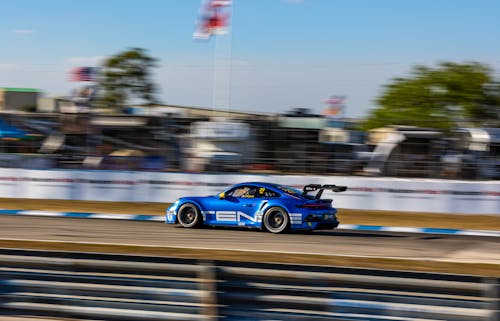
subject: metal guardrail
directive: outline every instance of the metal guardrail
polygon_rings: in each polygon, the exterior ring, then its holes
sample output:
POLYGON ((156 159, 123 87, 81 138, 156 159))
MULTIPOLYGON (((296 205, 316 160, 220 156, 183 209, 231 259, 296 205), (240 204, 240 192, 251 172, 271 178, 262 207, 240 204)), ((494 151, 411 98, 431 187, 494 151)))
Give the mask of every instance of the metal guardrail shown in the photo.
POLYGON ((21 314, 107 320, 318 320, 352 320, 397 321, 418 320, 422 321, 441 320, 459 321, 463 320, 499 321, 499 286, 497 278, 486 278, 475 276, 317 266, 228 262, 208 262, 186 259, 100 254, 0 249, 0 314, 14 315, 21 314))

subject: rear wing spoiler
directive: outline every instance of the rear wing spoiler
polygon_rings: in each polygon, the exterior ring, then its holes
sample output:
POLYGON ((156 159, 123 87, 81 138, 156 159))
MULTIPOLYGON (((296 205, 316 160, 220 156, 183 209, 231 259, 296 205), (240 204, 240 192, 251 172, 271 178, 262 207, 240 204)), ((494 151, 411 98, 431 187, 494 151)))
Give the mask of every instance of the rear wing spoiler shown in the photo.
POLYGON ((343 192, 347 190, 347 186, 328 185, 314 184, 304 185, 302 196, 306 196, 309 192, 318 191, 318 192, 315 196, 316 199, 320 199, 324 190, 330 190, 334 192, 343 192))

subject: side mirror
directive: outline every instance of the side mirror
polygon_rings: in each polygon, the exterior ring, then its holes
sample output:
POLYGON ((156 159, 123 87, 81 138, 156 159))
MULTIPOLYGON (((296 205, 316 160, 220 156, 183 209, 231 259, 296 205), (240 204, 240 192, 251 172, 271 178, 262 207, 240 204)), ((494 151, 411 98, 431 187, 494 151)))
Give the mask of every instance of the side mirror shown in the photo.
POLYGON ((218 195, 219 199, 224 199, 225 197, 225 193, 223 192, 219 194, 218 195))

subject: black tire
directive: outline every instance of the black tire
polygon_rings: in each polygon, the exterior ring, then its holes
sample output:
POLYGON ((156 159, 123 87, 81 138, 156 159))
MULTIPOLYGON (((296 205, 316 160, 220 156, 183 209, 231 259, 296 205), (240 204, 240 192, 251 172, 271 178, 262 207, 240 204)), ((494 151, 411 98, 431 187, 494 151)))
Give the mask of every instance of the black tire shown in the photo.
POLYGON ((184 227, 188 228, 199 227, 202 223, 203 219, 199 209, 197 206, 191 203, 187 203, 182 205, 179 209, 177 213, 177 219, 179 223, 184 227))
POLYGON ((272 233, 281 233, 287 230, 289 226, 289 222, 290 220, 287 212, 283 208, 279 207, 270 207, 265 213, 262 220, 263 227, 268 231, 272 233))

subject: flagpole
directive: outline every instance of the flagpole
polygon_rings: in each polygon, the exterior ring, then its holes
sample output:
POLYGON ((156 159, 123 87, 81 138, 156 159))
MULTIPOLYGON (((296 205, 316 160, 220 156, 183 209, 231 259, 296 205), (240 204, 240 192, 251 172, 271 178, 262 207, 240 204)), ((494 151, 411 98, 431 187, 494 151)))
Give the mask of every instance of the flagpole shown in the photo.
MULTIPOLYGON (((227 94, 226 92, 227 98, 227 111, 229 112, 231 108, 231 91, 232 69, 232 23, 228 23, 228 47, 227 68, 227 73, 228 71, 227 80, 227 94)), ((229 9, 229 14, 230 20, 233 16, 233 5, 232 3, 229 9)))
MULTIPOLYGON (((224 39, 218 39, 220 35, 216 34, 214 36, 214 57, 213 96, 213 100, 212 104, 214 109, 230 110, 230 106, 231 94, 230 96, 231 77, 232 69, 231 71, 232 51, 232 27, 230 23, 228 23, 226 33, 224 39)), ((229 17, 232 17, 232 3, 229 7, 229 17)))
POLYGON ((214 43, 213 64, 213 74, 212 95, 212 105, 213 113, 214 115, 217 108, 218 101, 217 96, 218 73, 217 68, 218 70, 217 61, 218 50, 218 45, 217 36, 215 36, 214 39, 214 43))
POLYGON ((230 94, 231 80, 232 43, 231 24, 228 22, 232 14, 232 0, 207 0, 202 2, 200 13, 200 17, 197 29, 193 35, 195 39, 209 40, 214 37, 213 67, 212 102, 213 115, 217 108, 222 109, 230 110, 231 98, 230 94), (229 33, 227 40, 223 41, 217 39, 219 35, 229 33), (227 16, 222 16, 225 7, 228 11, 227 16))
POLYGON ((230 95, 231 73, 231 34, 228 39, 218 39, 217 35, 214 38, 214 60, 213 93, 213 106, 216 108, 230 110, 230 95))

